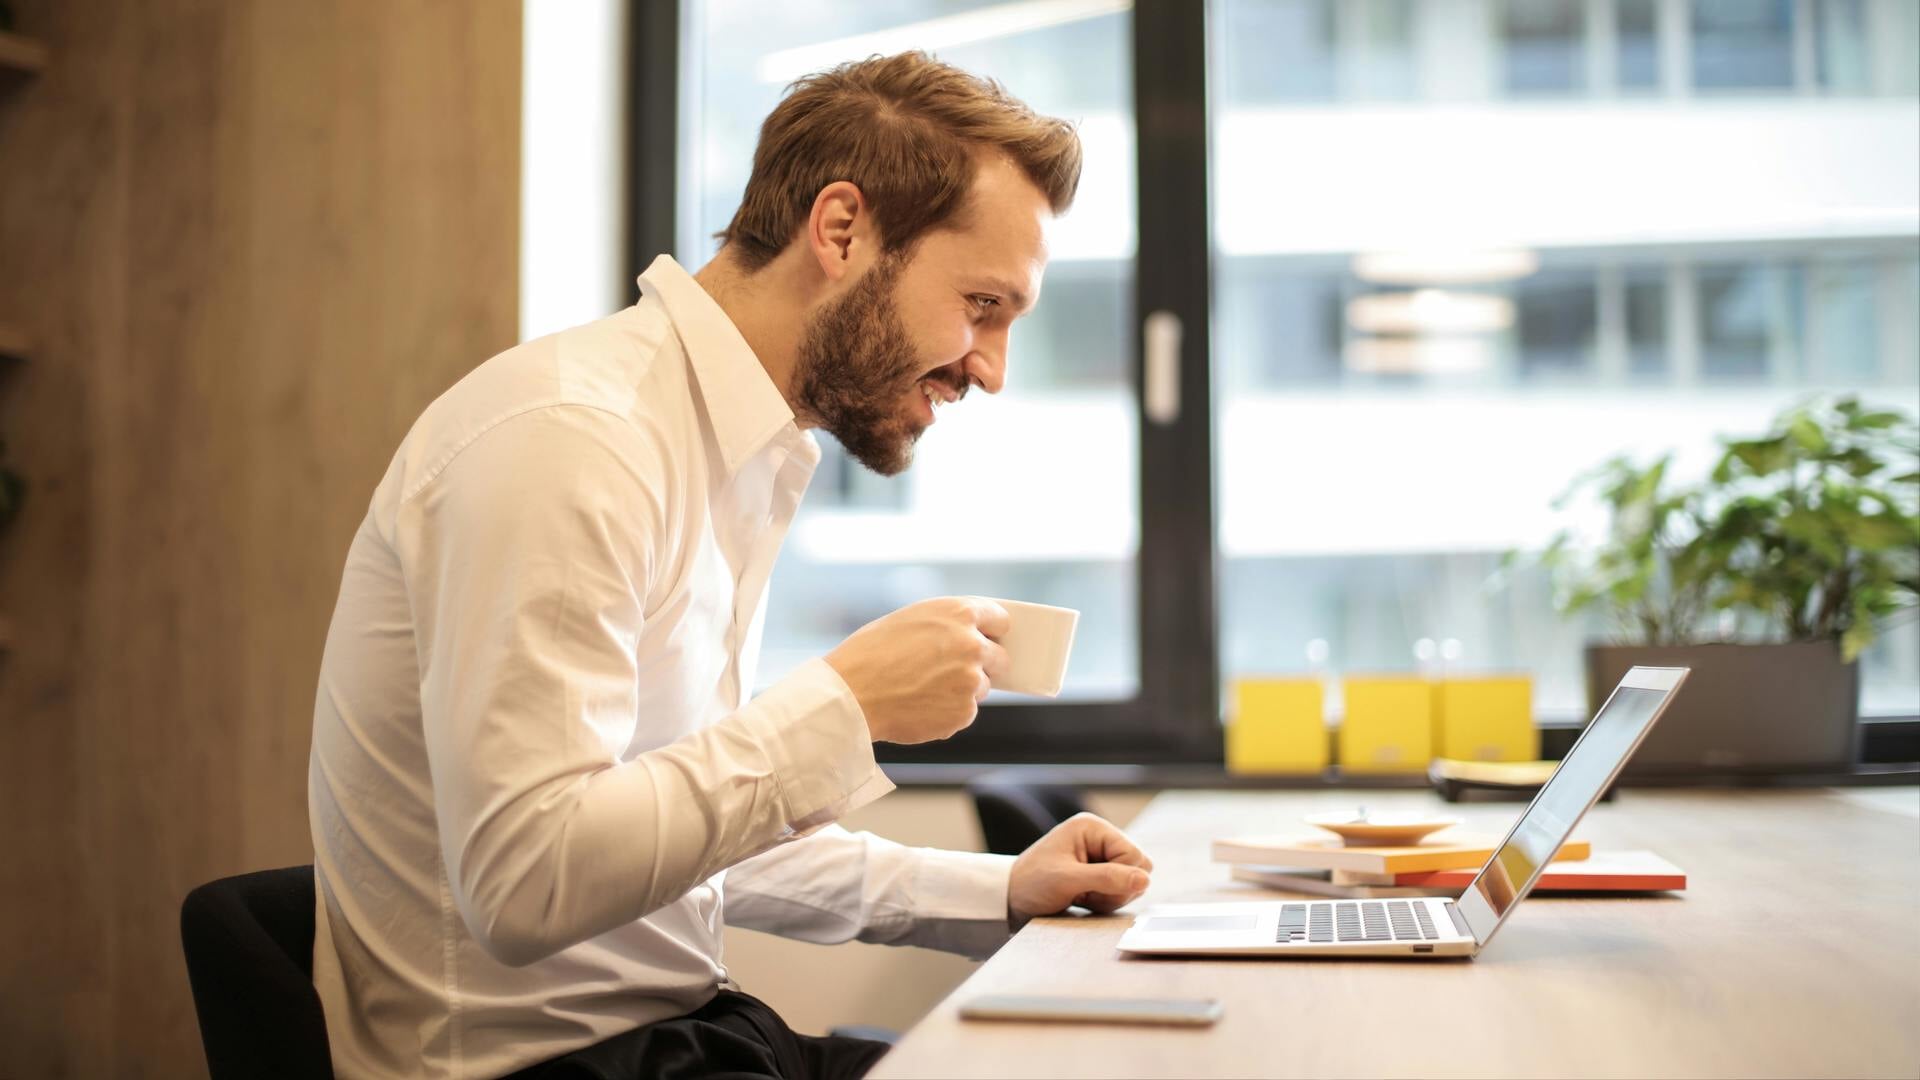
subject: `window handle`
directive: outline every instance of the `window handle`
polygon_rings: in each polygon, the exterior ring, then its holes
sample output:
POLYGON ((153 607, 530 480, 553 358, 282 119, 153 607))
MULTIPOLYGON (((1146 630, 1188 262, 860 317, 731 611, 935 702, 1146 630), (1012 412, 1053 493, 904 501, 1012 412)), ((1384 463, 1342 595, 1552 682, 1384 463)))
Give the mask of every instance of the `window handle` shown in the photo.
POLYGON ((1147 315, 1143 325, 1144 359, 1143 400, 1146 417, 1150 422, 1164 426, 1177 423, 1180 412, 1180 354, 1183 328, 1181 318, 1171 311, 1157 310, 1147 315))

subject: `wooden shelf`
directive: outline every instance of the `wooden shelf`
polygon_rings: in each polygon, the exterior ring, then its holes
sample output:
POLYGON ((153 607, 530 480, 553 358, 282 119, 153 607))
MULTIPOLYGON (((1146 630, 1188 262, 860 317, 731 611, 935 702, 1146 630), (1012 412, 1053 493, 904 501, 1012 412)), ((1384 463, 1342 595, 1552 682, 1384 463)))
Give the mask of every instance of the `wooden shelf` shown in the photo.
POLYGON ((45 69, 49 53, 47 46, 37 40, 12 33, 0 32, 0 68, 36 73, 45 69))
POLYGON ((27 359, 31 349, 31 341, 25 332, 7 324, 0 322, 0 357, 8 357, 16 359, 27 359))

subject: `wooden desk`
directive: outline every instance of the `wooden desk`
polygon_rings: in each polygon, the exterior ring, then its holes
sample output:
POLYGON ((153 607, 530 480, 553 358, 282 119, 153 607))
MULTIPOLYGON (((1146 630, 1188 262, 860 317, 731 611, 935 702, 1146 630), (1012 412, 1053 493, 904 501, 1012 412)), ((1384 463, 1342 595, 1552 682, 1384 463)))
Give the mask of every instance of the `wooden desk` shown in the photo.
MULTIPOLYGON (((1591 811, 1577 833, 1604 847, 1653 849, 1689 872, 1687 892, 1651 898, 1529 898, 1476 959, 1437 961, 1128 960, 1113 950, 1128 917, 1037 919, 908 1034, 872 1077, 1375 1077, 1920 1076, 1920 788, 1751 792, 1629 789, 1591 811), (957 1003, 987 991, 1220 998, 1226 1016, 1211 1030, 959 1021, 957 1003)), ((1205 852, 1216 834, 1290 830, 1304 813, 1348 807, 1439 809, 1435 797, 1412 793, 1267 793, 1177 792, 1157 797, 1129 830, 1157 863, 1154 886, 1143 902, 1280 896, 1230 882, 1205 852)), ((1477 829, 1500 831, 1521 811, 1520 803, 1449 806, 1477 829)))

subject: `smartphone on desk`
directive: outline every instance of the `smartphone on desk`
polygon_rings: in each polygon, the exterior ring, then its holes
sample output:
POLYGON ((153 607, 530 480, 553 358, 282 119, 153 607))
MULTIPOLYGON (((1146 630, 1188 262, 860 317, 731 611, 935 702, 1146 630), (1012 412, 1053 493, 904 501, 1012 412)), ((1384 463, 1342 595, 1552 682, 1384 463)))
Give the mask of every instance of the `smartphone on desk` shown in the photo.
POLYGON ((961 1019, 1146 1024, 1186 1026, 1210 1026, 1222 1016, 1222 1005, 1215 999, 1171 999, 992 994, 974 998, 960 1006, 961 1019))

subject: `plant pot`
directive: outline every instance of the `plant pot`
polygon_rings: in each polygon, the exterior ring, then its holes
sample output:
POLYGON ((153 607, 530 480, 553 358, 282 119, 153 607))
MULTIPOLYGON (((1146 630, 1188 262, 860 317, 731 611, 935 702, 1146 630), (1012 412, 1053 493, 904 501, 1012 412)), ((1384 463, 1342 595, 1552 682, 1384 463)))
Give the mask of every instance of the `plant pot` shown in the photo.
POLYGON ((1843 662, 1836 642, 1808 642, 1785 644, 1714 644, 1666 647, 1591 645, 1585 650, 1590 717, 1632 666, 1685 667, 1693 669, 1676 697, 1628 765, 1624 774, 1644 776, 1705 771, 1812 771, 1851 768, 1859 759, 1858 666, 1843 662))

